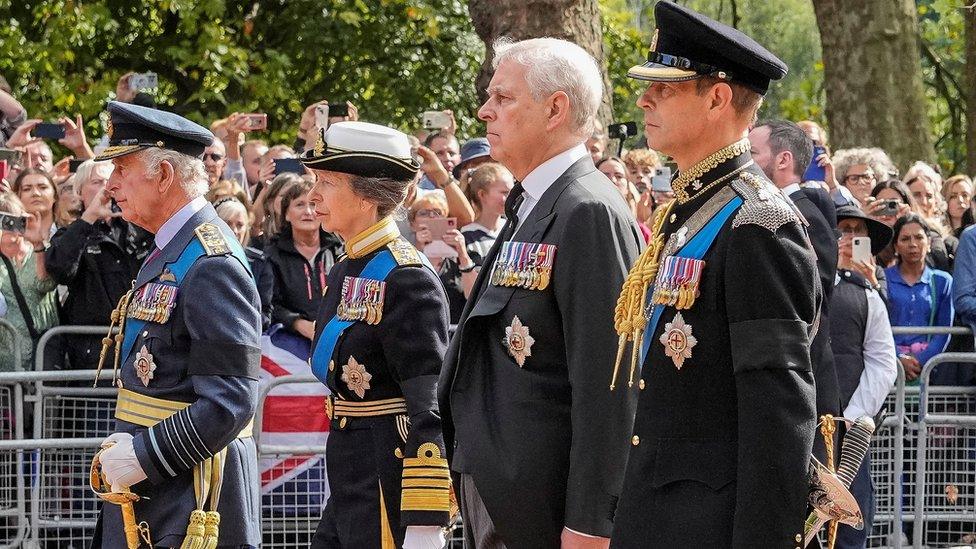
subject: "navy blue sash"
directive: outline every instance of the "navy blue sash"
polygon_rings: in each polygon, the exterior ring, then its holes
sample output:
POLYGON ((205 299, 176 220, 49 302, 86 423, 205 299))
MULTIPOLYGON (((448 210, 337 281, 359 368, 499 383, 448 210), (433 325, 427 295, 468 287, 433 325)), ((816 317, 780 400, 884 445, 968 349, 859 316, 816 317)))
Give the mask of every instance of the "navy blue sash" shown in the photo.
MULTIPOLYGON (((169 270, 175 277, 174 287, 179 287, 190 268, 201 257, 208 254, 198 237, 194 237, 188 243, 175 263, 168 264, 169 270)), ((124 335, 121 352, 121 364, 125 364, 139 333, 148 321, 128 317, 125 324, 124 335)), ((237 240, 225 239, 233 255, 243 266, 249 275, 253 276, 242 246, 237 240)))
MULTIPOLYGON (((333 316, 323 330, 316 344, 312 354, 310 364, 313 374, 325 384, 329 373, 328 366, 339 338, 344 331, 356 322, 352 320, 341 320, 333 312, 333 316)), ((389 248, 385 248, 374 257, 367 264, 358 276, 374 280, 384 281, 390 273, 398 264, 389 248)))
MULTIPOLYGON (((733 213, 744 203, 742 197, 736 196, 730 201, 688 242, 673 256, 699 260, 705 255, 714 243, 719 231, 733 213)), ((645 329, 640 352, 640 364, 643 365, 648 353, 652 338, 666 305, 654 305, 650 320, 645 329)), ((656 286, 652 284, 648 287, 646 300, 650 301, 656 286)), ((663 263, 664 257, 659 259, 663 263)))

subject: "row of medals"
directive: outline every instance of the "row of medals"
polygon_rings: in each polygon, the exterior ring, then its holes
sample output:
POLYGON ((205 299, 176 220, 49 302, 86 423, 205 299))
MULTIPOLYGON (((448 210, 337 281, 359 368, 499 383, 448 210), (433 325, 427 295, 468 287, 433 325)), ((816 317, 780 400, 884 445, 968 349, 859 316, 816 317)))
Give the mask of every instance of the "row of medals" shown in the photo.
POLYGON ((533 290, 544 290, 549 284, 551 276, 551 267, 539 267, 529 266, 521 268, 517 268, 508 264, 496 264, 491 277, 491 283, 496 286, 517 287, 533 290))

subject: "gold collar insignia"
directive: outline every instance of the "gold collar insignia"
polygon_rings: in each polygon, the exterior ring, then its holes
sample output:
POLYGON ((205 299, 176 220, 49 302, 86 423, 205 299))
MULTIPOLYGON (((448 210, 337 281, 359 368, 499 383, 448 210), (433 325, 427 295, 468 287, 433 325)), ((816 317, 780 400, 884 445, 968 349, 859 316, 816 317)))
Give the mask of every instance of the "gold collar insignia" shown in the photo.
POLYGON ((709 187, 702 188, 701 178, 710 171, 727 161, 750 151, 751 145, 748 139, 744 138, 713 153, 687 170, 678 173, 672 184, 678 203, 683 204, 689 201, 694 195, 690 196, 687 189, 690 185, 696 195, 709 187))

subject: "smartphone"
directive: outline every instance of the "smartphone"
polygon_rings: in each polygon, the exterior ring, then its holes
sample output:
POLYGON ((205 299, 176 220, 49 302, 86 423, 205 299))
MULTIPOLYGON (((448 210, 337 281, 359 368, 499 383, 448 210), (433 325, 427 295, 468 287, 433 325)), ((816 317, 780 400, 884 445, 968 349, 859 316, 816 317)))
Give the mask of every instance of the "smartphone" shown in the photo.
POLYGON ((69 173, 76 173, 78 168, 85 160, 83 159, 71 159, 68 164, 69 168, 69 173))
POLYGON ((637 135, 638 128, 636 122, 626 122, 624 123, 615 123, 607 126, 607 134, 610 139, 625 139, 637 135))
POLYGON ((672 176, 670 167, 659 167, 654 169, 654 174, 651 180, 651 187, 652 191, 661 192, 672 192, 671 181, 672 176))
POLYGON ((813 150, 813 154, 811 161, 802 178, 803 181, 825 181, 826 177, 825 173, 825 169, 817 164, 817 158, 826 152, 826 148, 821 145, 814 145, 813 150))
POLYGON ((22 155, 21 151, 5 148, 0 148, 0 160, 7 161, 9 165, 16 165, 20 163, 22 155))
POLYGON ((891 217, 896 216, 899 210, 901 203, 897 200, 894 199, 884 200, 884 207, 877 211, 875 215, 883 216, 887 216, 891 217))
POLYGON ((432 240, 442 240, 446 232, 456 229, 457 218, 432 218, 424 221, 424 223, 430 231, 431 233, 432 240))
POLYGON ((50 139, 61 139, 65 137, 65 125, 58 123, 49 123, 43 122, 36 125, 32 132, 33 136, 36 137, 50 139))
POLYGON ((298 158, 282 158, 280 159, 274 159, 274 175, 276 176, 282 173, 289 173, 304 174, 305 170, 304 166, 298 158))
POLYGON ((330 106, 326 104, 321 105, 317 105, 315 109, 315 126, 323 131, 327 130, 330 113, 330 106))
POLYGON ((329 109, 330 111, 330 116, 335 117, 345 117, 349 115, 348 103, 344 100, 342 101, 330 101, 329 109))
POLYGON ((27 218, 25 217, 4 213, 0 213, 0 230, 18 233, 25 233, 26 231, 27 218))
POLYGON ((871 242, 869 237, 853 237, 852 242, 852 259, 859 262, 868 263, 870 262, 872 256, 871 251, 871 242))
POLYGON ((135 73, 130 76, 128 81, 130 89, 133 91, 138 91, 150 89, 154 89, 158 87, 158 78, 156 74, 152 72, 147 72, 145 73, 135 73))
POLYGON ((458 256, 458 252, 443 240, 444 236, 447 232, 456 228, 456 218, 432 218, 423 220, 423 224, 430 230, 432 241, 424 247, 423 252, 427 257, 448 258, 454 258, 458 256))
POLYGON ((451 119, 449 115, 442 111, 425 111, 422 116, 423 127, 428 130, 438 130, 446 128, 450 125, 451 119))
POLYGON ((247 126, 248 130, 263 130, 267 128, 267 114, 263 113, 250 113, 244 115, 248 122, 247 126))

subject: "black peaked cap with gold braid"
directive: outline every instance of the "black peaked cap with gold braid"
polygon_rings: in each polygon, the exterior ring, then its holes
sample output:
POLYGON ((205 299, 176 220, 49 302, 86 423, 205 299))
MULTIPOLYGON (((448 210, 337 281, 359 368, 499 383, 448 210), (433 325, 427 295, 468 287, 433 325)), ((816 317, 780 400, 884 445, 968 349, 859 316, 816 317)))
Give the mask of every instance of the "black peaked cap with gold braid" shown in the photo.
POLYGON ((111 100, 107 106, 110 117, 107 132, 109 139, 109 146, 95 156, 95 160, 106 160, 119 157, 153 147, 169 149, 198 158, 202 156, 204 149, 213 142, 214 136, 209 130, 177 114, 161 110, 111 100))

